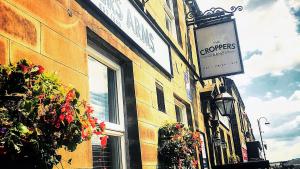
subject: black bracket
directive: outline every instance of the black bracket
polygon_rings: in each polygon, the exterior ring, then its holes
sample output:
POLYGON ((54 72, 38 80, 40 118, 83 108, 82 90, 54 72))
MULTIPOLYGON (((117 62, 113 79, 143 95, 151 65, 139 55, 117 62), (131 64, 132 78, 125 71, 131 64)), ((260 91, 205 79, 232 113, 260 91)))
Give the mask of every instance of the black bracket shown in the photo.
POLYGON ((143 5, 144 7, 145 5, 145 4, 150 0, 144 0, 142 1, 143 5))
POLYGON ((186 18, 187 26, 191 26, 194 25, 197 27, 202 27, 216 23, 222 22, 228 20, 229 20, 233 17, 235 12, 238 11, 242 11, 244 7, 240 6, 232 6, 230 9, 230 11, 224 9, 220 7, 212 7, 211 9, 207 10, 204 12, 200 11, 200 10, 195 1, 196 0, 186 0, 186 2, 189 6, 190 11, 186 14, 186 18))

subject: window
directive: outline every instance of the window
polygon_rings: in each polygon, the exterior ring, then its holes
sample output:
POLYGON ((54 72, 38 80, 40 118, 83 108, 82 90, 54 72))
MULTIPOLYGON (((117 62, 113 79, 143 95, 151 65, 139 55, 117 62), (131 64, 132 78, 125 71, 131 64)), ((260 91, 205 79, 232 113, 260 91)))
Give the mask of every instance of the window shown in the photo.
POLYGON ((110 60, 104 56, 103 52, 99 52, 88 46, 88 52, 89 56, 88 63, 89 87, 90 102, 94 109, 94 116, 96 117, 101 121, 106 121, 106 133, 109 135, 107 148, 103 149, 100 148, 100 140, 94 136, 92 139, 93 165, 93 169, 102 169, 106 168, 117 169, 125 169, 125 156, 124 131, 125 133, 123 107, 121 77, 121 70, 120 66, 116 63, 110 60))
POLYGON ((164 96, 163 87, 157 83, 156 84, 156 90, 157 98, 158 110, 164 112, 165 112, 165 105, 164 96))
MULTIPOLYGON (((174 16, 175 20, 176 33, 177 37, 176 35, 177 40, 181 47, 183 46, 181 32, 179 18, 179 11, 178 7, 177 0, 172 1, 174 2, 173 5, 174 16)), ((183 5, 184 7, 184 4, 183 5)))
POLYGON ((166 18, 166 27, 171 33, 172 29, 172 22, 171 18, 167 15, 165 16, 166 18))
POLYGON ((166 0, 165 3, 164 7, 165 11, 166 15, 165 13, 166 23, 166 27, 171 34, 176 38, 177 38, 176 31, 176 25, 175 20, 173 6, 174 8, 173 3, 173 1, 171 0, 166 0))
POLYGON ((186 106, 182 103, 176 99, 175 100, 175 107, 177 122, 181 122, 182 123, 186 125, 184 126, 188 126, 188 119, 186 110, 186 106))

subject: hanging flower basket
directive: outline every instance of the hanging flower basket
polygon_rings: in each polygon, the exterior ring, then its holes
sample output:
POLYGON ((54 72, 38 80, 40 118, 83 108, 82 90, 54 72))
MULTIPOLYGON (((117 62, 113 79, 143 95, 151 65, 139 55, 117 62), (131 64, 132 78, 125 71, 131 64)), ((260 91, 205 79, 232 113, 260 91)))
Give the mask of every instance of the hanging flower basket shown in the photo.
POLYGON ((166 169, 183 169, 187 168, 189 169, 193 169, 197 168, 198 163, 197 162, 197 152, 201 153, 201 144, 200 133, 197 131, 194 132, 184 127, 184 124, 180 123, 174 123, 172 124, 167 124, 159 129, 159 149, 158 147, 160 165, 166 169))
MULTIPOLYGON (((8 168, 51 169, 61 161, 63 157, 57 153, 57 149, 64 148, 71 152, 76 150, 77 145, 90 139, 93 134, 98 135, 101 141, 102 147, 106 146, 107 137, 104 133, 105 126, 104 122, 99 123, 97 119, 92 116, 93 110, 85 101, 79 100, 80 94, 75 88, 68 87, 59 82, 55 74, 45 73, 43 67, 39 65, 30 64, 25 60, 21 60, 15 65, 6 66, 0 65, 0 160, 1 166, 8 166, 8 168)), ((71 162, 70 158, 62 160, 71 162)))

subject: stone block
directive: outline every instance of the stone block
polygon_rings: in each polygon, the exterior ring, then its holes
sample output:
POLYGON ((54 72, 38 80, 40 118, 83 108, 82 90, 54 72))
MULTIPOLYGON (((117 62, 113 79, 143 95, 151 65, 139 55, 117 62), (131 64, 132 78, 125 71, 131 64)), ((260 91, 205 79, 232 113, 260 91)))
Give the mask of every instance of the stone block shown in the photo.
POLYGON ((151 74, 150 73, 146 73, 145 71, 137 66, 133 66, 134 80, 136 82, 142 85, 148 89, 154 92, 156 88, 155 87, 155 80, 151 74))
POLYGON ((136 99, 145 103, 149 105, 152 105, 151 92, 151 91, 140 84, 139 83, 135 83, 135 89, 136 99))
POLYGON ((84 50, 78 46, 62 36, 58 34, 46 26, 42 24, 41 30, 42 38, 41 43, 42 41, 41 53, 52 59, 65 65, 85 75, 87 75, 87 58, 85 50, 84 50))
POLYGON ((14 6, 9 4, 4 1, 0 1, 0 34, 24 45, 27 47, 34 49, 35 51, 39 51, 40 49, 40 23, 36 20, 30 17, 30 16, 14 7, 14 6))
POLYGON ((157 146, 152 144, 142 143, 141 144, 141 151, 142 161, 142 165, 156 165, 157 163, 157 146))
POLYGON ((154 126, 159 127, 160 127, 168 122, 174 122, 177 120, 171 116, 170 116, 166 113, 158 111, 158 110, 151 107, 151 106, 139 101, 137 101, 137 106, 138 120, 142 122, 145 122, 154 126))
POLYGON ((41 1, 31 0, 11 0, 8 2, 15 6, 24 11, 33 18, 34 18, 43 24, 46 25, 59 34, 67 38, 75 43, 80 47, 85 48, 87 43, 86 38, 86 28, 84 24, 79 17, 75 15, 69 16, 67 9, 68 9, 68 4, 66 0, 45 0, 41 1))
POLYGON ((9 60, 9 43, 8 39, 2 36, 0 36, 0 64, 8 64, 9 60))
POLYGON ((153 144, 157 144, 158 140, 158 131, 157 127, 154 126, 143 122, 140 122, 139 125, 139 132, 140 140, 145 142, 153 144))
POLYGON ((157 165, 143 165, 142 168, 145 169, 157 169, 157 165))

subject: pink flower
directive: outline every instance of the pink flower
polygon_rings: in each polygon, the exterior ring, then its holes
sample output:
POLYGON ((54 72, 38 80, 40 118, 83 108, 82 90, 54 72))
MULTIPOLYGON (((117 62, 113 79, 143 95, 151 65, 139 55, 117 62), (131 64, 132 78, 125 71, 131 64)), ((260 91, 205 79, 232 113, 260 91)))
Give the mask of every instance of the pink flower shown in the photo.
POLYGON ((60 122, 56 123, 55 127, 58 128, 60 128, 60 123, 58 123, 60 122))

